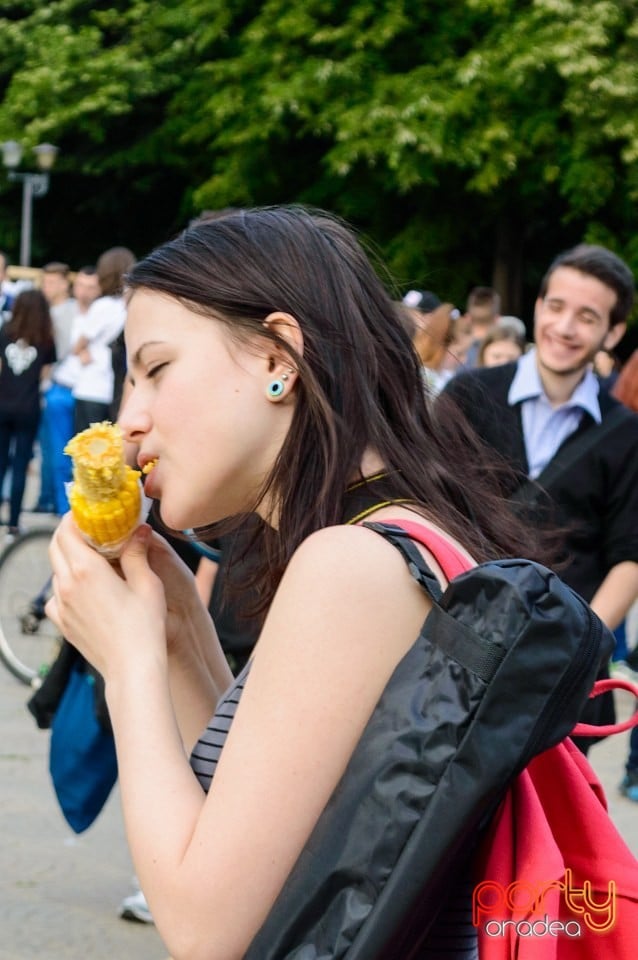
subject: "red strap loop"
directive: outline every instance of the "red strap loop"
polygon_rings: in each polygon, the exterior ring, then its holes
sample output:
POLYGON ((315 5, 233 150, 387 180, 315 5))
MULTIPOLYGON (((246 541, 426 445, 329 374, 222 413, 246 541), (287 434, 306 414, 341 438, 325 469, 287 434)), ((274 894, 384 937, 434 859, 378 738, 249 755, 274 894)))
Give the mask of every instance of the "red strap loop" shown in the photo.
MULTIPOLYGON (((638 709, 626 720, 617 724, 601 725, 578 723, 572 731, 572 736, 606 736, 616 734, 632 728, 638 725, 638 709)), ((589 696, 592 699, 605 692, 616 689, 623 689, 629 691, 638 701, 638 686, 627 680, 610 678, 596 681, 589 696)))

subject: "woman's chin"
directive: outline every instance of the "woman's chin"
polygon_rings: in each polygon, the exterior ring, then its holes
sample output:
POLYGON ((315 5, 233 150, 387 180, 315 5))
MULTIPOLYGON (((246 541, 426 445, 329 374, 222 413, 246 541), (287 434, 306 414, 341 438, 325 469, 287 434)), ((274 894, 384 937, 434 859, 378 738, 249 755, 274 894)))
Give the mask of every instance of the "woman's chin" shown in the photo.
POLYGON ((159 513, 163 524, 170 529, 183 531, 201 529, 213 524, 226 518, 226 514, 214 515, 209 511, 204 512, 184 510, 183 507, 179 508, 172 508, 170 504, 163 500, 159 504, 159 513))
POLYGON ((191 522, 189 513, 181 509, 173 509, 164 497, 158 504, 160 518, 164 526, 171 530, 180 531, 188 530, 194 528, 195 524, 191 522))

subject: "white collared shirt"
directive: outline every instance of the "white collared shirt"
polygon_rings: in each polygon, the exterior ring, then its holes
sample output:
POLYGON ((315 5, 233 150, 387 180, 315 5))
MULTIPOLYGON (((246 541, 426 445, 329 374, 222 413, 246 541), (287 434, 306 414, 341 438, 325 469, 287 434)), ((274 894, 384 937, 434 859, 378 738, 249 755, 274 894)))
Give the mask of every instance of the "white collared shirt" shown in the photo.
POLYGON ((591 370, 587 370, 568 401, 556 407, 551 404, 544 390, 537 366, 535 349, 531 349, 517 361, 517 369, 508 393, 508 402, 510 406, 521 403, 522 424, 526 453, 529 467, 528 476, 533 479, 541 473, 566 439, 579 428, 584 413, 589 414, 597 424, 601 422, 601 414, 599 400, 599 381, 591 370))

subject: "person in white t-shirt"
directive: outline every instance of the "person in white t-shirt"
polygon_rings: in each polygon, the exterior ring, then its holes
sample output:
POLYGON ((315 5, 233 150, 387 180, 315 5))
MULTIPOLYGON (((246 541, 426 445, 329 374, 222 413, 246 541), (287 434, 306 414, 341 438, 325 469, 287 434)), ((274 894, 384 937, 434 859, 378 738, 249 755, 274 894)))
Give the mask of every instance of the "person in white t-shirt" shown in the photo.
POLYGON ((68 508, 63 479, 68 479, 66 467, 69 459, 61 452, 72 431, 73 418, 72 375, 73 362, 68 362, 78 308, 76 301, 70 295, 70 266, 62 261, 52 261, 43 266, 39 288, 49 303, 58 361, 53 368, 50 382, 43 385, 42 396, 43 408, 38 437, 41 458, 40 467, 40 489, 35 512, 63 514, 68 508))
MULTIPOLYGON (((65 264, 51 264, 43 275, 42 286, 48 293, 49 301, 58 304, 50 307, 55 327, 55 315, 60 319, 60 310, 69 310, 68 315, 62 315, 63 325, 58 327, 58 342, 64 351, 52 370, 51 383, 44 395, 41 437, 47 445, 47 453, 42 442, 43 458, 48 457, 48 467, 51 480, 52 505, 48 508, 60 516, 68 510, 66 485, 71 478, 71 460, 64 452, 65 445, 74 433, 74 404, 73 390, 81 365, 74 348, 80 334, 81 324, 91 304, 100 293, 95 266, 86 266, 77 271, 73 284, 74 300, 68 297, 68 274, 52 271, 52 266, 65 267, 65 264)), ((46 494, 42 499, 41 509, 46 509, 46 494)))
POLYGON ((109 418, 114 386, 111 345, 123 329, 126 313, 126 306, 122 295, 124 274, 135 264, 135 256, 127 247, 114 247, 104 252, 97 262, 97 273, 101 294, 93 303, 85 316, 80 322, 74 350, 79 362, 73 393, 75 402, 74 427, 76 432, 85 429, 92 423, 101 421, 109 418))

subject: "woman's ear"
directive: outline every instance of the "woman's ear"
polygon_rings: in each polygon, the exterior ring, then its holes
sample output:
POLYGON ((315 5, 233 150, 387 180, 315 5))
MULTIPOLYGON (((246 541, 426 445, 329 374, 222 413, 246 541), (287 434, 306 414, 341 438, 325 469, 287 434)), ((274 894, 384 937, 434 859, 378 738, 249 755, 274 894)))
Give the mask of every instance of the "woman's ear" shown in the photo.
MULTIPOLYGON (((268 373, 272 380, 281 380, 285 386, 284 393, 289 393, 295 383, 298 373, 293 356, 281 346, 269 339, 265 353, 268 361, 268 373)), ((303 356, 303 335, 295 317, 289 314, 277 311, 268 315, 262 323, 265 327, 288 345, 294 354, 303 356)))

